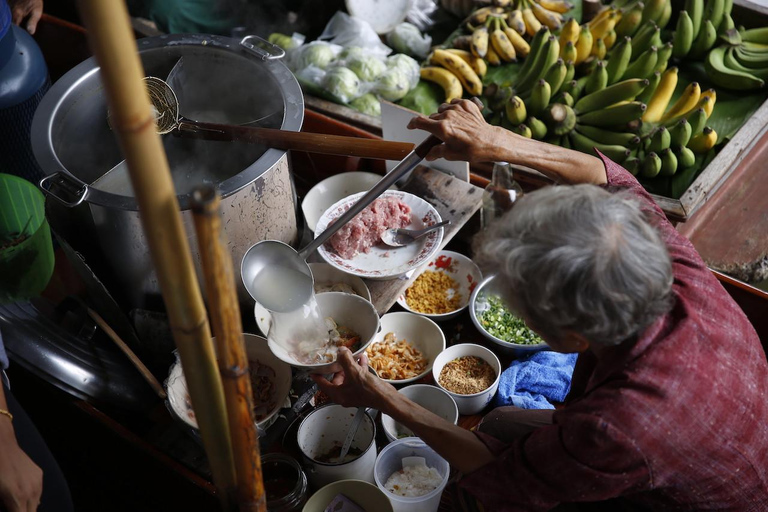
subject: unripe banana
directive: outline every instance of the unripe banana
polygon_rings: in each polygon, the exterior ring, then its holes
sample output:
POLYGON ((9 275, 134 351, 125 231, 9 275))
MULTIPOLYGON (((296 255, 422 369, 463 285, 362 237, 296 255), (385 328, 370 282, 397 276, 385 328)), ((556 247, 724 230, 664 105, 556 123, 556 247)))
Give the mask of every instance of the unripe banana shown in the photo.
POLYGON ((705 19, 703 22, 702 27, 697 37, 692 44, 691 49, 688 55, 692 58, 697 59, 703 57, 709 49, 710 50, 715 43, 717 38, 717 33, 715 27, 709 19, 705 19))
POLYGON ((562 88, 562 92, 568 92, 574 100, 578 100, 582 94, 584 85, 577 80, 572 80, 565 83, 562 88))
POLYGON ((717 28, 718 35, 722 35, 726 33, 730 30, 735 28, 735 23, 733 19, 730 14, 724 14, 722 20, 720 24, 717 28))
POLYGON ((668 63, 672 53, 673 47, 673 43, 668 42, 658 48, 657 61, 653 71, 663 72, 667 69, 668 63))
POLYGON ((627 147, 635 145, 639 143, 639 139, 634 133, 617 132, 613 130, 608 130, 597 127, 586 125, 577 125, 576 130, 580 133, 599 143, 611 145, 618 145, 623 147, 627 147))
POLYGON ((532 138, 532 134, 531 130, 528 126, 524 124, 520 124, 512 128, 513 132, 526 138, 532 138))
POLYGON ((655 152, 651 152, 646 154, 642 164, 641 171, 641 176, 648 178, 652 178, 656 176, 660 173, 662 167, 662 163, 660 158, 655 152))
POLYGON ((663 150, 669 148, 671 141, 671 137, 669 132, 663 125, 655 130, 651 136, 651 140, 650 145, 648 149, 654 152, 659 153, 663 150))
POLYGON ((725 65, 724 58, 728 50, 724 45, 711 50, 707 56, 705 63, 705 68, 708 78, 716 85, 726 88, 736 90, 746 90, 759 89, 764 86, 765 81, 751 73, 732 69, 725 65))
POLYGON ((619 145, 613 145, 603 144, 593 140, 577 131, 572 131, 569 136, 574 149, 597 157, 595 150, 596 149, 615 162, 621 164, 629 155, 631 152, 624 147, 619 145))
POLYGON ((704 0, 685 0, 685 9, 689 15, 693 26, 693 40, 696 39, 700 31, 702 24, 704 8, 704 0))
POLYGON ((673 176, 677 170, 678 166, 678 160, 675 154, 671 148, 667 148, 660 153, 662 165, 660 175, 665 176, 673 176))
POLYGON ((724 0, 707 0, 705 7, 704 14, 704 19, 709 20, 715 30, 717 29, 722 21, 722 19, 724 12, 724 0))
POLYGON ((603 127, 622 127, 633 121, 641 118, 646 108, 645 104, 637 102, 630 102, 628 103, 599 110, 579 115, 578 122, 582 124, 603 127))
POLYGON ((490 34, 490 41, 495 51, 503 61, 508 62, 516 61, 517 58, 515 49, 505 32, 502 29, 499 20, 497 19, 492 22, 494 27, 490 34))
MULTIPOLYGON (((550 130, 553 134, 559 136, 568 134, 573 130, 576 124, 576 115, 571 107, 564 103, 555 103, 545 110, 544 116, 550 130)), ((564 97, 568 93, 563 93, 564 97)))
POLYGON ((627 68, 623 76, 625 79, 638 78, 647 78, 652 74, 656 65, 658 58, 658 52, 657 47, 653 46, 641 55, 632 63, 627 68))
POLYGON ((550 36, 544 44, 544 46, 529 70, 525 76, 520 75, 515 89, 520 93, 525 93, 539 80, 543 77, 547 70, 555 63, 558 58, 559 52, 559 44, 557 40, 554 36, 550 36))
POLYGON ((536 140, 542 140, 546 137, 547 133, 547 128, 544 122, 540 120, 535 117, 529 116, 526 122, 530 129, 532 138, 536 140))
POLYGON ((644 79, 632 79, 625 80, 583 97, 575 105, 576 112, 583 114, 606 108, 621 102, 633 100, 644 88, 648 86, 648 81, 644 79))
POLYGON ((608 32, 604 38, 604 42, 607 49, 610 50, 614 45, 617 39, 617 33, 614 31, 616 30, 612 30, 608 32))
POLYGON ((605 67, 605 61, 598 61, 597 66, 593 72, 589 74, 585 86, 585 91, 587 95, 606 88, 608 81, 608 76, 605 67))
POLYGON ((699 100, 701 93, 700 87, 697 82, 693 82, 688 85, 681 96, 669 110, 663 114, 660 120, 662 122, 678 116, 684 115, 695 107, 699 100))
POLYGON ((678 159, 678 166, 684 169, 693 166, 695 163, 695 155, 691 149, 687 147, 678 147, 676 152, 678 159))
POLYGON ((537 60, 540 53, 543 51, 545 43, 551 34, 547 28, 543 28, 532 38, 530 45, 530 52, 528 56, 524 61, 519 71, 517 79, 519 83, 528 73, 530 69, 537 60))
POLYGON ((758 28, 747 30, 742 33, 742 39, 744 42, 755 43, 763 45, 768 45, 768 27, 761 27, 763 28, 758 28))
POLYGON ((661 73, 655 72, 648 78, 649 84, 636 98, 636 100, 647 104, 650 100, 655 92, 660 82, 661 73))
POLYGON ((591 51, 591 55, 595 56, 599 60, 603 60, 607 52, 606 46, 602 38, 597 38, 594 43, 591 51))
POLYGON ((505 111, 507 120, 514 125, 517 125, 523 123, 527 117, 527 111, 526 106, 523 100, 517 96, 513 96, 505 105, 505 111))
POLYGON ((655 44, 656 40, 660 40, 660 29, 653 22, 649 22, 643 25, 636 35, 632 38, 632 54, 636 58, 646 51, 655 44))
POLYGON ((510 12, 509 11, 506 21, 509 27, 515 31, 520 35, 526 35, 526 28, 525 23, 523 19, 522 12, 518 9, 516 9, 510 12))
POLYGON ((636 176, 639 174, 641 166, 641 160, 634 156, 631 156, 625 160, 622 165, 624 168, 634 176, 636 176))
POLYGON ((533 87, 530 98, 528 102, 529 109, 529 114, 535 116, 540 114, 548 105, 551 97, 551 87, 545 80, 541 79, 533 87))
POLYGON ((575 63, 577 59, 577 52, 576 47, 574 43, 570 41, 568 41, 563 48, 561 44, 561 57, 566 63, 570 62, 575 63))
POLYGON ((717 133, 710 127, 705 127, 702 132, 693 136, 686 147, 690 148, 695 154, 702 154, 707 152, 713 148, 717 141, 717 133))
POLYGON ((488 50, 489 36, 488 27, 482 26, 473 31, 471 39, 471 52, 477 57, 482 58, 486 56, 488 50))
POLYGON ((630 10, 624 13, 620 21, 615 28, 618 37, 621 38, 628 36, 633 36, 642 23, 642 13, 644 6, 643 2, 638 1, 630 10))
POLYGON ((441 65, 453 73, 458 77, 465 89, 472 95, 479 96, 482 92, 482 81, 469 65, 458 56, 444 50, 438 49, 433 52, 430 61, 435 64, 441 65))
POLYGON ((683 118, 673 125, 669 131, 670 135, 670 142, 672 146, 686 146, 691 137, 692 133, 691 126, 685 118, 683 118))
MULTIPOLYGON (((566 75, 563 82, 563 85, 571 81, 575 75, 575 66, 573 62, 569 61, 566 65, 566 75)), ((561 88, 562 90, 562 85, 561 88)))
POLYGON ((662 76, 657 88, 648 103, 648 107, 645 112, 642 118, 644 122, 653 123, 659 122, 662 118, 667 108, 678 82, 678 68, 675 67, 667 69, 662 76))
POLYGON ((548 70, 544 77, 545 81, 550 84, 552 97, 559 91, 565 80, 567 72, 567 67, 560 57, 548 70))
POLYGON ((657 20, 657 24, 662 30, 666 27, 670 20, 672 15, 672 6, 671 1, 666 1, 663 12, 661 17, 657 20))
POLYGON ((425 67, 420 69, 420 77, 425 80, 434 82, 443 88, 445 95, 445 102, 450 103, 453 99, 462 97, 463 91, 460 81, 455 75, 446 69, 441 67, 425 67))
POLYGON ((704 129, 707 119, 707 114, 703 108, 698 108, 689 113, 686 118, 691 127, 692 135, 700 133, 704 129))
POLYGON ((575 64, 580 64, 585 61, 592 51, 593 42, 593 38, 588 26, 586 25, 582 25, 580 34, 576 46, 577 56, 575 64))
POLYGON ((643 22, 653 21, 655 24, 662 17, 665 5, 669 0, 645 0, 645 6, 642 14, 643 22))
POLYGON ((559 103, 565 105, 569 107, 573 107, 575 102, 572 96, 568 92, 562 91, 554 98, 553 103, 559 103))
POLYGON ((611 84, 615 83, 621 80, 629 64, 631 57, 631 38, 625 36, 611 52, 607 62, 606 69, 608 73, 608 83, 611 84))
POLYGON ((687 11, 684 10, 679 13, 675 32, 673 38, 673 55, 678 59, 686 56, 690 51, 694 38, 694 30, 693 23, 687 11))

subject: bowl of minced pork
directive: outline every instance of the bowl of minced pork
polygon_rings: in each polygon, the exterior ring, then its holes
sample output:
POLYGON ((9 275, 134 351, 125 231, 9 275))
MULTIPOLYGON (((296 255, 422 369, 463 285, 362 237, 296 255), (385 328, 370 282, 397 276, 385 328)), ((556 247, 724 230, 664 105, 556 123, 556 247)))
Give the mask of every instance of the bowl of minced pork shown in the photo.
POLYGON ((459 253, 444 250, 439 252, 423 269, 420 273, 412 278, 410 286, 397 299, 398 304, 406 310, 429 318, 435 321, 443 321, 457 316, 468 306, 472 293, 482 278, 481 272, 471 259, 459 253))

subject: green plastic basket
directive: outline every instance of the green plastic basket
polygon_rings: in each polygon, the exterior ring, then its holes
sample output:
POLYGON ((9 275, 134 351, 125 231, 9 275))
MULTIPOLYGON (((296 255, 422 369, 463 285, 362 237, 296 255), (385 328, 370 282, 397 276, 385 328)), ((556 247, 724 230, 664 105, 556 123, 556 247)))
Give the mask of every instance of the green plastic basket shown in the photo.
POLYGON ((30 298, 39 295, 49 282, 54 269, 54 256, 50 228, 45 216, 44 197, 35 185, 17 176, 0 173, 0 303, 7 303, 30 298))

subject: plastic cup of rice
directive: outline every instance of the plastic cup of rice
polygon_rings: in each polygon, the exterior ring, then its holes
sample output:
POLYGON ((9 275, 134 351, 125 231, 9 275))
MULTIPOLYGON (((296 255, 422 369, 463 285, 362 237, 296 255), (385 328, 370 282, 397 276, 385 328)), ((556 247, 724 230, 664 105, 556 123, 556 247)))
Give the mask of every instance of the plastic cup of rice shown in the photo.
POLYGON ((412 437, 396 440, 385 447, 378 455, 374 470, 375 483, 387 496, 395 512, 436 512, 439 507, 442 494, 450 475, 450 464, 419 438, 412 437), (422 458, 426 468, 416 460, 411 457, 422 458), (410 469, 405 467, 412 464, 410 469), (389 489, 395 485, 396 489, 389 489))

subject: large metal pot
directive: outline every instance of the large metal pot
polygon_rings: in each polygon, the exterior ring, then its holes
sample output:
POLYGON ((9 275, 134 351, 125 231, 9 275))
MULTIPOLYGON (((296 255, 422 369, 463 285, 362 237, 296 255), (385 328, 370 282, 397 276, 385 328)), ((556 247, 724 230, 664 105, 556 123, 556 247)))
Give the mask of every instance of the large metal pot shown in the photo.
MULTIPOLYGON (((46 176, 40 184, 45 192, 67 206, 77 209, 88 208, 96 238, 114 278, 125 290, 124 298, 133 306, 142 307, 159 289, 141 225, 136 201, 130 188, 107 187, 98 179, 122 160, 122 153, 108 123, 106 99, 96 61, 92 58, 78 65, 54 84, 37 109, 32 126, 32 149, 46 176)), ((183 56, 186 72, 183 90, 177 90, 183 115, 196 120, 241 124, 264 118, 259 124, 298 132, 303 122, 303 97, 295 76, 278 60, 282 51, 275 47, 253 45, 251 35, 241 40, 209 35, 166 35, 138 40, 139 52, 147 75, 165 78, 183 56)), ((293 244, 297 236, 297 205, 286 152, 242 143, 193 140, 166 135, 163 139, 192 249, 198 259, 190 209, 190 191, 201 181, 214 182, 222 196, 223 224, 236 269, 248 247, 261 239, 274 239, 293 244)), ((242 298, 248 297, 240 283, 242 298)))

